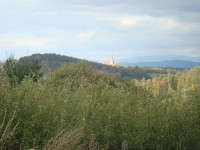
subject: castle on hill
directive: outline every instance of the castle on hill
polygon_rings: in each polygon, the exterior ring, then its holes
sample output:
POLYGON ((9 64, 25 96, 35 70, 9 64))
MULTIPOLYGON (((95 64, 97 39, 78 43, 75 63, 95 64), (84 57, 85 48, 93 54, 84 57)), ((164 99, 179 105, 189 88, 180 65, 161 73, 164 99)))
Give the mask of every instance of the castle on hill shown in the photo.
POLYGON ((109 61, 103 61, 103 64, 112 66, 116 66, 116 64, 115 64, 113 56, 110 56, 110 57, 109 61))

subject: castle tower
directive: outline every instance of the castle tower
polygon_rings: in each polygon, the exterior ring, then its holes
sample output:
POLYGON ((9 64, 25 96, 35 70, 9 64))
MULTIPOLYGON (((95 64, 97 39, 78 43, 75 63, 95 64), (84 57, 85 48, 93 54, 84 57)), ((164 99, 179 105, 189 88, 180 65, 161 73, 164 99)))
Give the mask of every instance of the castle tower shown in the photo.
POLYGON ((113 56, 110 56, 109 63, 110 65, 114 66, 115 64, 113 56))
POLYGON ((103 61, 103 64, 112 66, 116 66, 116 64, 115 64, 113 56, 110 56, 110 57, 109 61, 103 61))

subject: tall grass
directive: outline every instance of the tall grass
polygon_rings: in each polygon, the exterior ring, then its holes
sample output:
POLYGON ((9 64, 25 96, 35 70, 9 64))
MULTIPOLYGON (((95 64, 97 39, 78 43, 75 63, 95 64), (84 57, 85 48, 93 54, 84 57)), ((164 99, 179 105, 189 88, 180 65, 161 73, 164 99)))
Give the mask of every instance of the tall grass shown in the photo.
POLYGON ((11 140, 19 123, 20 122, 14 123, 15 115, 15 113, 8 121, 6 110, 3 112, 1 112, 1 117, 3 113, 3 117, 0 127, 0 150, 3 150, 8 149, 6 148, 10 145, 12 145, 12 144, 11 140))

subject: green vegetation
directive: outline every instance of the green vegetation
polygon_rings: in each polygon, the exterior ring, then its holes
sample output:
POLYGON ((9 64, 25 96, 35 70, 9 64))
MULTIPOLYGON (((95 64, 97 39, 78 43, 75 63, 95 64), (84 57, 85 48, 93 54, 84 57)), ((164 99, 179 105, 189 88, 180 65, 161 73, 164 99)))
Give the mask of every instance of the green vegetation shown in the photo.
MULTIPOLYGON (((200 67, 194 68, 186 72, 171 72, 166 75, 152 78, 138 80, 129 78, 129 80, 114 76, 101 70, 95 69, 86 63, 79 63, 66 67, 66 66, 52 72, 44 77, 39 76, 36 81, 34 74, 38 71, 39 67, 35 71, 32 66, 28 74, 19 79, 15 73, 17 69, 11 64, 0 68, 0 111, 0 139, 1 149, 9 150, 34 148, 38 150, 54 150, 69 149, 86 149, 90 150, 103 149, 120 149, 123 141, 127 141, 130 149, 149 149, 158 149, 162 150, 169 149, 178 149, 182 150, 187 149, 198 150, 200 147, 200 67), (17 81, 12 79, 17 77, 17 81)), ((20 60, 21 66, 26 66, 27 62, 20 60)))
POLYGON ((13 85, 17 83, 21 83, 27 76, 29 76, 35 80, 33 81, 37 81, 41 76, 42 78, 43 73, 40 72, 41 66, 41 65, 40 61, 36 58, 27 58, 29 59, 24 58, 17 61, 11 55, 11 57, 7 59, 4 66, 4 70, 9 78, 10 80, 11 85, 13 85))
POLYGON ((149 79, 156 76, 165 75, 169 73, 175 73, 181 71, 182 73, 185 69, 165 68, 154 68, 140 67, 134 66, 136 67, 126 67, 120 66, 112 67, 114 66, 102 65, 104 64, 89 61, 75 58, 71 57, 54 54, 34 54, 34 55, 26 57, 24 57, 19 60, 23 61, 27 61, 26 62, 36 59, 41 61, 41 72, 43 72, 45 74, 49 74, 49 72, 52 72, 56 70, 61 67, 66 66, 70 66, 76 63, 84 62, 88 64, 93 68, 98 70, 101 71, 111 74, 117 78, 136 79, 143 79, 141 78, 149 79))

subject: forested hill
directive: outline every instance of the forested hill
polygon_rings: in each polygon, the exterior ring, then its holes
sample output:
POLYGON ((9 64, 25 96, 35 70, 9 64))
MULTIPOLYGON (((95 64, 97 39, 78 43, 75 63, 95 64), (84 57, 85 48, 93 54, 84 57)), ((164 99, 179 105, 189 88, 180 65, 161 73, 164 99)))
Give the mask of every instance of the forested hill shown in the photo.
POLYGON ((153 77, 151 76, 154 76, 162 74, 166 74, 169 72, 175 72, 178 70, 174 69, 160 69, 156 68, 136 67, 130 67, 116 66, 116 67, 100 64, 102 63, 93 62, 81 59, 79 59, 72 57, 55 54, 33 54, 33 55, 20 58, 21 59, 19 60, 23 62, 30 61, 36 58, 40 60, 42 65, 41 70, 43 73, 47 74, 50 72, 52 72, 57 69, 63 66, 69 66, 75 63, 83 62, 88 64, 94 68, 100 71, 106 72, 113 75, 118 78, 129 78, 142 79, 142 78, 149 79, 153 77))

